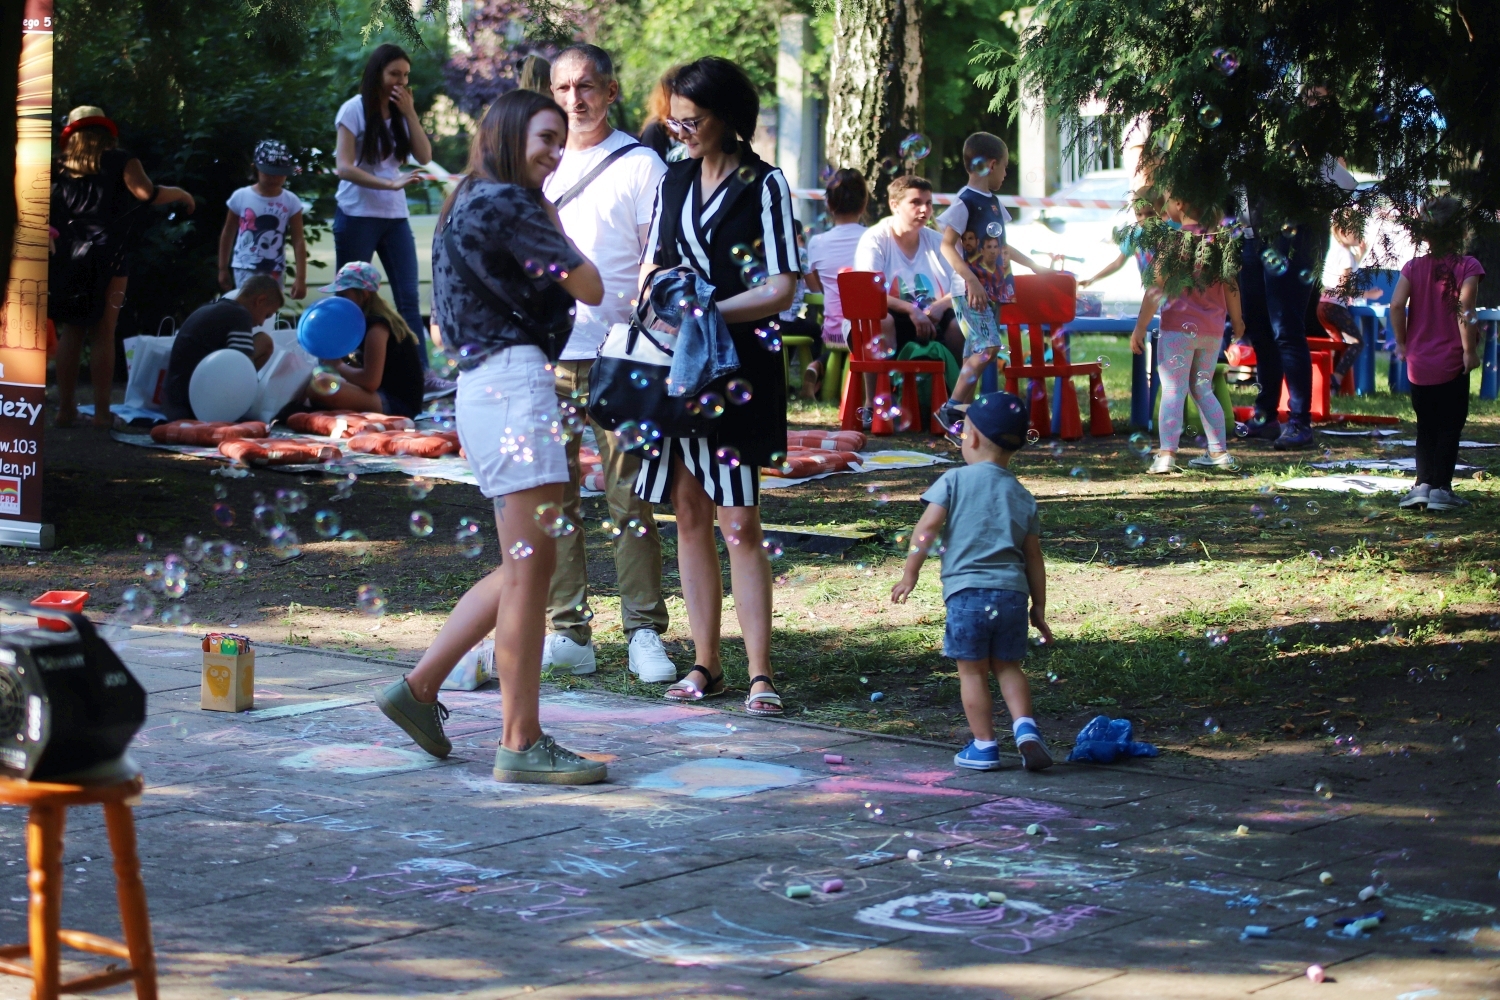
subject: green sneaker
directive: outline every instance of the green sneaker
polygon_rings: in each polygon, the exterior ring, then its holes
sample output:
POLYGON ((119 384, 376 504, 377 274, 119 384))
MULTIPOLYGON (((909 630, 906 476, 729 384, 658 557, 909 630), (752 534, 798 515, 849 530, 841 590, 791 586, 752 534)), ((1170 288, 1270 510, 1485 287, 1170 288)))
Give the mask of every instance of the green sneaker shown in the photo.
POLYGON ((525 752, 513 751, 501 745, 497 747, 493 776, 496 781, 522 783, 587 784, 603 781, 607 775, 606 764, 584 758, 558 745, 551 737, 544 734, 525 752))
POLYGON ((449 717, 449 710, 439 702, 425 703, 417 701, 404 677, 378 693, 375 700, 382 713, 401 728, 424 750, 435 757, 446 758, 451 752, 452 746, 443 729, 443 721, 449 717))

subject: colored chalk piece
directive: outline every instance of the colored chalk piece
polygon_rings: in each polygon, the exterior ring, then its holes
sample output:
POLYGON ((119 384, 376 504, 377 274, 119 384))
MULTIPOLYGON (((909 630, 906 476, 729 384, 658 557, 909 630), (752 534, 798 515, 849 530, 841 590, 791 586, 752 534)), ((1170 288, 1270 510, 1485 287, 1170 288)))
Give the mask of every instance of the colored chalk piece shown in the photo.
POLYGON ((840 892, 844 889, 844 880, 835 878, 823 882, 821 886, 821 892, 825 894, 830 894, 840 892))
POLYGON ((998 905, 1005 904, 1008 898, 1004 892, 992 891, 987 894, 991 903, 998 905))
POLYGON ((812 887, 808 885, 794 885, 786 887, 785 892, 786 897, 795 899, 806 898, 810 897, 812 893, 812 887))
POLYGON ((845 759, 842 755, 834 754, 824 754, 824 762, 828 764, 845 764, 845 759))
POLYGON ((203 668, 200 695, 200 708, 207 711, 242 712, 254 707, 254 651, 248 640, 242 637, 213 634, 204 639, 203 668))
POLYGON ((993 905, 987 893, 975 893, 971 898, 971 903, 975 906, 982 909, 987 908, 993 905))
POLYGON ((1026 834, 1030 836, 1037 836, 1042 832, 1039 824, 1032 823, 1026 827, 1026 834))
POLYGON ((870 702, 879 702, 884 700, 885 696, 883 692, 876 691, 870 694, 870 702))
POLYGON ((1304 927, 1309 929, 1317 927, 1319 922, 1317 916, 1308 916, 1304 921, 1304 927))
POLYGON ((1317 964, 1313 964, 1308 967, 1305 974, 1308 980, 1314 983, 1323 983, 1326 977, 1326 973, 1323 967, 1317 964))
POLYGON ((1271 932, 1267 926, 1259 925, 1246 925, 1241 936, 1242 939, 1251 938, 1268 938, 1271 932))

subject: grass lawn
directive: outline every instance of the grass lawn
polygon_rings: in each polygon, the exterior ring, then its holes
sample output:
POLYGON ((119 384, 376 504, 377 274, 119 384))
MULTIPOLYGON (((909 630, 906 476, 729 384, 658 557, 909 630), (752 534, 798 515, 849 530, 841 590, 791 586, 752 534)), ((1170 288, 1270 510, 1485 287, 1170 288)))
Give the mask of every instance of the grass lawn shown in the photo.
MULTIPOLYGON (((1466 727, 1496 725, 1500 546, 1494 478, 1463 478, 1457 488, 1474 506, 1447 516, 1400 512, 1394 494, 1362 499, 1330 492, 1278 490, 1277 483, 1324 459, 1411 455, 1367 437, 1319 436, 1319 450, 1292 455, 1238 442, 1239 474, 1148 477, 1127 443, 1129 360, 1124 338, 1080 336, 1075 358, 1107 357, 1106 386, 1119 435, 1025 449, 1012 466, 1040 501, 1049 574, 1049 616, 1059 641, 1050 648, 1035 647, 1025 663, 1048 735, 1069 740, 1078 723, 1097 711, 1135 719, 1148 739, 1205 752, 1269 740, 1382 736, 1399 746, 1446 740, 1466 727)), ((6 592, 31 595, 53 587, 90 589, 92 610, 109 612, 148 558, 161 558, 187 532, 251 545, 251 570, 239 577, 204 576, 187 598, 200 629, 234 627, 258 639, 408 658, 418 656, 462 591, 494 564, 493 534, 482 559, 464 560, 453 545, 453 527, 462 515, 489 524, 488 506, 473 488, 443 483, 419 505, 408 498, 402 476, 365 476, 349 501, 330 503, 332 481, 263 471, 241 481, 210 478, 208 464, 122 446, 85 430, 50 431, 47 444, 47 502, 62 548, 48 553, 0 550, 6 592), (312 502, 292 519, 305 541, 303 558, 278 565, 249 524, 254 491, 302 488, 312 502), (317 541, 311 515, 330 508, 372 540, 363 557, 339 543, 317 541), (379 621, 357 613, 354 591, 365 582, 385 589, 389 612, 379 621), (237 524, 222 530, 210 516, 215 483, 227 485, 237 524), (412 539, 406 519, 416 505, 433 512, 438 529, 429 539, 412 539), (134 542, 142 530, 159 541, 148 556, 134 542)), ((954 742, 965 734, 953 664, 940 655, 944 618, 935 559, 907 606, 888 602, 925 489, 942 465, 881 475, 836 476, 763 496, 767 523, 860 527, 874 538, 837 556, 788 548, 775 563, 775 666, 790 711, 810 721, 954 742)), ((602 498, 585 505, 600 671, 589 678, 555 677, 559 685, 654 694, 628 673, 602 498)), ((672 538, 667 538, 667 589, 674 619, 666 643, 682 669, 693 663, 672 538)), ((1337 398, 1340 411, 1399 414, 1404 437, 1414 432, 1405 398, 1337 398)), ((1500 441, 1500 406, 1474 398, 1466 438, 1500 441)), ((744 690, 744 656, 727 593, 725 661, 732 685, 744 690)), ((832 406, 797 404, 791 418, 799 426, 834 426, 832 406)), ((879 444, 957 457, 947 444, 907 434, 879 444)), ((1465 450, 1462 460, 1500 473, 1500 450, 1465 450)))

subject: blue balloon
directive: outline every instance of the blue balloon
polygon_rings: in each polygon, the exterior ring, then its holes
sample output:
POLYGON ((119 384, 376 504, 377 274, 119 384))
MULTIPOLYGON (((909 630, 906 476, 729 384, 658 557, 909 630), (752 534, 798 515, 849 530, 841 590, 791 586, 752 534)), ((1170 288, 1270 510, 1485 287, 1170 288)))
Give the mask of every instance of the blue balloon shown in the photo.
POLYGON ((361 308, 349 299, 330 295, 314 303, 302 313, 298 327, 298 341, 305 350, 319 359, 338 359, 350 354, 362 344, 366 328, 365 318, 361 308))

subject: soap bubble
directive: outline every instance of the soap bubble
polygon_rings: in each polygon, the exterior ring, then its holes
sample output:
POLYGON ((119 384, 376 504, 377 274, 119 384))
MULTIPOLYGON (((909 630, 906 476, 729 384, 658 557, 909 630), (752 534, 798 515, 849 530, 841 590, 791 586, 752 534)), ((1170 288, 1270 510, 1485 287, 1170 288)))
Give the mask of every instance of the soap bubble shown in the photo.
POLYGON ((1229 635, 1225 630, 1215 627, 1211 627, 1205 630, 1205 639, 1211 648, 1220 648, 1227 644, 1229 640, 1229 635))
POLYGON ((533 517, 541 527, 544 533, 554 539, 572 535, 577 531, 577 527, 568 516, 560 504, 553 502, 547 502, 537 506, 533 517))
POLYGON ((970 172, 982 177, 988 176, 991 170, 985 157, 979 156, 974 156, 968 163, 968 168, 970 172))
POLYGON ((1217 719, 1213 717, 1207 717, 1202 724, 1206 734, 1211 735, 1221 733, 1221 726, 1217 719))
POLYGON ((1249 513, 1254 520, 1259 521, 1263 521, 1266 517, 1266 512, 1263 506, 1259 504, 1252 504, 1249 509, 1249 513))
POLYGON ((1125 530, 1125 538, 1126 546, 1131 549, 1138 549, 1145 545, 1147 539, 1145 534, 1140 527, 1133 525, 1129 525, 1125 530))
POLYGON ((1321 563, 1323 560, 1323 555, 1318 549, 1313 549, 1308 552, 1309 558, 1315 563, 1321 563))
POLYGON ((507 550, 507 554, 513 559, 519 560, 527 558, 534 554, 534 549, 524 541, 518 540, 507 550))
POLYGON ((1200 125, 1207 129, 1216 129, 1223 122, 1223 116, 1218 107, 1212 104, 1205 104, 1198 109, 1197 118, 1200 125))
POLYGON ((383 615, 388 603, 387 597, 382 589, 376 585, 367 583, 360 586, 357 591, 356 600, 356 605, 361 612, 372 617, 379 617, 383 615))
POLYGON ((214 498, 222 500, 228 498, 228 489, 226 485, 216 481, 212 486, 214 498))
POLYGON ((414 501, 420 501, 424 499, 432 492, 434 485, 431 480, 421 477, 413 477, 406 485, 406 491, 408 498, 414 501))
POLYGON ((1185 537, 1179 534, 1173 534, 1167 537, 1167 543, 1168 547, 1174 550, 1181 550, 1186 543, 1185 537))
POLYGON ((1128 444, 1130 452, 1138 458, 1147 458, 1151 454, 1152 446, 1149 436, 1141 432, 1136 432, 1130 436, 1128 444))
POLYGON ((275 504, 278 510, 284 513, 296 513, 305 509, 308 504, 308 499, 302 491, 294 489, 278 489, 275 494, 275 504))
POLYGON ((649 532, 649 526, 645 523, 637 519, 632 518, 626 522, 624 529, 624 533, 636 538, 644 538, 649 532))
POLYGON ((1410 684, 1421 684, 1425 678, 1421 669, 1417 667, 1408 668, 1407 675, 1407 682, 1410 684))
POLYGON ((730 248, 730 255, 732 260, 737 264, 743 265, 750 262, 755 259, 754 254, 748 245, 742 243, 734 245, 730 248))
POLYGON ((175 602, 166 606, 161 612, 160 620, 163 625, 179 628, 185 627, 193 622, 193 615, 189 607, 181 602, 175 602))
POLYGON ((931 142, 926 136, 920 133, 911 133, 900 142, 899 151, 902 159, 919 160, 923 159, 931 153, 931 142))
POLYGON ((317 395, 326 396, 336 393, 342 386, 342 380, 335 370, 326 366, 318 366, 313 372, 308 385, 310 391, 317 395))
POLYGON ((747 164, 739 168, 736 172, 737 179, 742 183, 748 185, 755 183, 756 179, 754 167, 747 164))
POLYGON ((1316 500, 1308 500, 1305 506, 1309 516, 1317 516, 1321 511, 1321 506, 1316 500))
POLYGON ((434 519, 432 514, 424 510, 415 510, 410 513, 408 520, 408 527, 413 536, 419 538, 425 538, 431 535, 434 529, 434 519))
POLYGON ((769 276, 766 267, 758 261, 752 261, 740 267, 740 276, 743 283, 747 288, 756 288, 766 283, 769 276))
POLYGON ((151 551, 154 545, 154 540, 150 534, 143 532, 138 532, 136 535, 137 544, 141 551, 151 551))
POLYGON ((741 458, 737 449, 732 446, 723 446, 716 450, 715 455, 716 461, 731 468, 738 468, 741 464, 741 458))
POLYGON ((545 265, 540 262, 527 258, 522 263, 523 271, 529 277, 535 279, 539 279, 544 275, 546 270, 545 265))
POLYGON ((232 527, 235 522, 235 511, 229 504, 220 502, 213 505, 212 510, 213 520, 222 527, 232 527))
POLYGON ((203 557, 203 542, 198 536, 190 534, 184 537, 183 548, 183 555, 191 562, 196 563, 201 561, 203 557))
POLYGON ((335 538, 339 534, 341 526, 341 518, 337 512, 325 509, 315 513, 314 518, 315 530, 320 537, 327 539, 335 538))
POLYGON ((338 534, 338 540, 347 544, 349 553, 357 558, 361 558, 368 554, 370 546, 368 537, 365 533, 357 529, 348 529, 338 534))
POLYGON ((1087 483, 1091 481, 1091 476, 1087 468, 1079 466, 1070 469, 1070 477, 1079 483, 1087 483))
POLYGON ((632 385, 639 389, 644 389, 650 384, 650 378, 644 373, 637 369, 632 369, 629 374, 628 378, 632 385))
POLYGON ((1283 512, 1288 511, 1290 504, 1284 497, 1278 496, 1274 496, 1271 501, 1276 510, 1283 512))
POLYGON ((1284 629, 1278 626, 1274 626, 1266 629, 1265 639, 1266 645, 1273 647, 1281 645, 1285 642, 1284 629))
POLYGON ((1334 793, 1331 783, 1325 780, 1318 780, 1313 787, 1314 794, 1321 799, 1328 800, 1332 798, 1334 793))
POLYGON ((349 499, 358 480, 357 474, 351 472, 335 482, 335 492, 331 500, 338 501, 349 499))
POLYGON ((1066 445, 1061 441, 1054 441, 1050 446, 1050 452, 1053 458, 1062 458, 1066 452, 1066 445))
POLYGON ((728 400, 737 405, 742 405, 749 402, 752 397, 752 387, 750 382, 744 379, 736 378, 729 381, 725 387, 728 400))
POLYGON ((1032 427, 1026 431, 1026 441, 1030 444, 1035 444, 1040 438, 1040 433, 1036 428, 1032 427))
POLYGON ((296 558, 301 555, 300 540, 294 528, 284 525, 276 525, 268 533, 268 540, 273 553, 278 560, 287 560, 296 558))
POLYGON ((1285 274, 1288 267, 1287 259, 1272 247, 1268 247, 1261 253, 1261 259, 1266 270, 1273 275, 1278 276, 1285 274))
POLYGON ((204 543, 203 550, 202 568, 208 572, 218 574, 228 573, 232 569, 233 561, 232 547, 229 543, 219 540, 211 540, 204 543))
POLYGON ((549 277, 559 281, 567 279, 569 272, 559 263, 553 262, 546 265, 546 272, 549 277))
POLYGON ((722 415, 726 406, 722 396, 715 392, 710 391, 704 393, 697 398, 704 415, 711 418, 716 418, 722 415))
POLYGON ((1449 666, 1429 664, 1427 670, 1428 674, 1430 678, 1440 681, 1445 681, 1449 679, 1451 672, 1449 666))
POLYGON ((1004 235, 1004 230, 1002 224, 997 221, 992 221, 987 224, 985 232, 987 237, 999 239, 1004 235))
POLYGON ((1106 565, 1111 566, 1115 566, 1117 563, 1117 555, 1112 551, 1107 550, 1102 553, 1101 557, 1106 565))
POLYGON ((1186 650, 1179 650, 1177 654, 1178 659, 1183 665, 1187 665, 1191 663, 1191 654, 1186 650))
POLYGON ((1342 551, 1340 547, 1336 546, 1329 546, 1326 554, 1328 559, 1332 560, 1337 559, 1342 555, 1342 551))
POLYGON ((1214 65, 1220 72, 1227 76, 1232 74, 1238 69, 1240 64, 1238 56, 1231 50, 1223 48, 1216 48, 1211 53, 1214 65))
POLYGON ((472 519, 465 517, 459 520, 455 535, 455 542, 460 554, 469 559, 477 558, 483 551, 484 543, 481 533, 481 526, 472 519))
POLYGON ((769 352, 780 352, 782 348, 782 342, 776 329, 768 325, 754 328, 754 333, 762 347, 769 352))
POLYGON ((900 171, 901 167, 900 162, 894 157, 888 155, 881 158, 879 165, 879 170, 888 176, 893 177, 900 171))
POLYGON ((781 543, 771 538, 765 538, 761 544, 763 549, 765 549, 769 558, 773 560, 781 558, 784 553, 784 549, 781 543))
POLYGON ((132 586, 126 588, 121 597, 121 603, 115 614, 115 618, 119 623, 130 625, 139 624, 154 616, 156 608, 155 600, 150 591, 144 587, 132 586))

